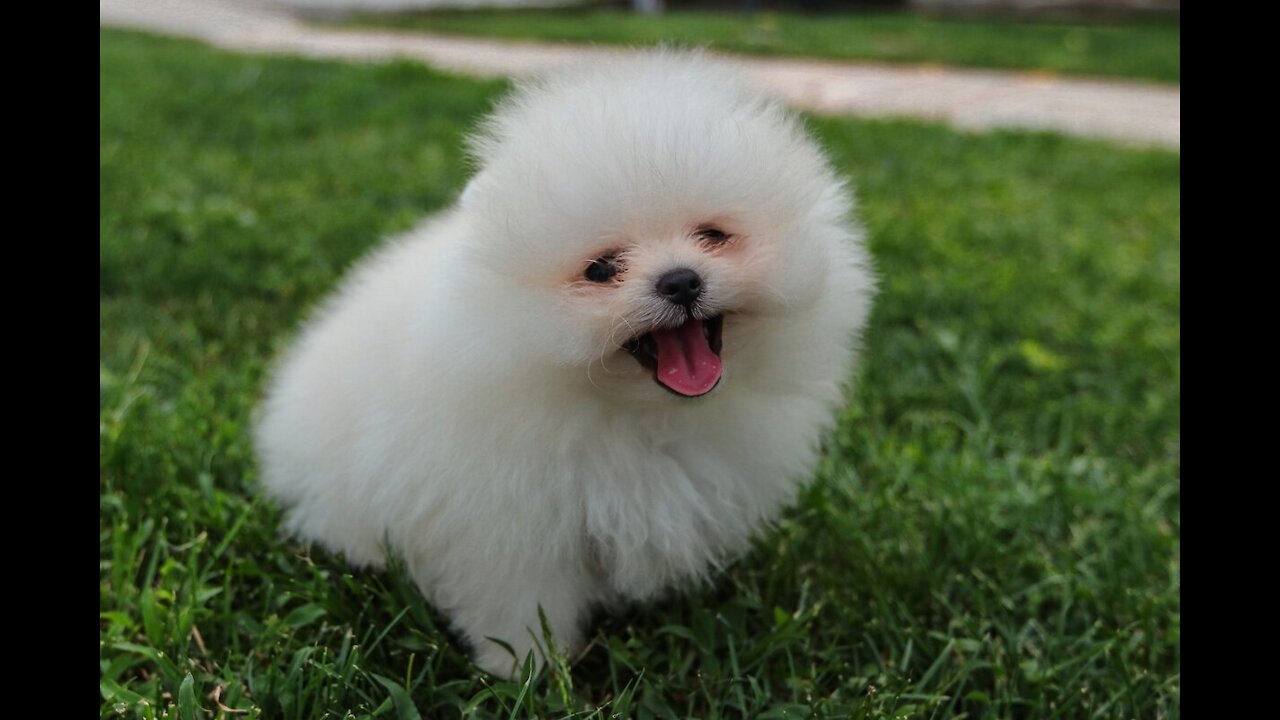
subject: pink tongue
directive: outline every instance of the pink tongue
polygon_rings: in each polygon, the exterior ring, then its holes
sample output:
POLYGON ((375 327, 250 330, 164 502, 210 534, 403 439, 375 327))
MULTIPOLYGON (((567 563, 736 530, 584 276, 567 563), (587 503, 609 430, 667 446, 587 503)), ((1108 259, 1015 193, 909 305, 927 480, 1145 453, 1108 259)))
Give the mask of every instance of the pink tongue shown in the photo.
POLYGON ((704 334, 702 321, 694 319, 677 328, 654 330, 651 334, 657 346, 657 363, 656 380, 679 395, 696 396, 705 394, 715 387, 722 374, 722 365, 719 357, 712 351, 704 334))

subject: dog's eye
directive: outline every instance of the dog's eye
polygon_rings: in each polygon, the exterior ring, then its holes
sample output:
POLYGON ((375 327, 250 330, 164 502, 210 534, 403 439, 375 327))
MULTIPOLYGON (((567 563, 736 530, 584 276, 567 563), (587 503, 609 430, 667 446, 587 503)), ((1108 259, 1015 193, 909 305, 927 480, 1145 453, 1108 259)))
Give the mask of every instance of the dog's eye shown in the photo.
POLYGON ((725 242, 730 238, 729 234, 717 228, 711 227, 705 227, 697 229, 695 235, 698 239, 712 244, 720 244, 725 242))
POLYGON ((597 259, 588 265, 584 274, 585 278, 591 282, 600 283, 607 282, 619 273, 616 256, 606 256, 597 259))

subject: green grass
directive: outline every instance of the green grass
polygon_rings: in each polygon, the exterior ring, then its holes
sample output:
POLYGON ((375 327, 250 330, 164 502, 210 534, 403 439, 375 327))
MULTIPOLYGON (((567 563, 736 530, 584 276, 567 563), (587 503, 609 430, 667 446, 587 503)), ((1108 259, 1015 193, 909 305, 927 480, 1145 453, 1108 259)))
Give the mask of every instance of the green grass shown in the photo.
POLYGON ((1176 153, 1131 150, 1046 134, 964 134, 927 124, 813 119, 811 125, 853 178, 884 283, 857 388, 813 482, 784 521, 709 589, 601 620, 589 653, 574 666, 525 683, 501 682, 473 671, 454 639, 401 573, 351 572, 340 560, 279 538, 277 511, 257 495, 248 425, 270 360, 288 343, 299 319, 377 239, 450 200, 465 176, 458 139, 503 88, 405 65, 348 65, 225 54, 185 42, 103 31, 100 46, 100 668, 103 717, 229 717, 928 718, 1177 718, 1180 692, 1180 159, 1176 153), (247 714, 220 715, 215 700, 247 714))
POLYGON ((641 16, 622 9, 588 7, 567 9, 480 10, 358 14, 344 21, 351 24, 451 34, 611 44, 649 45, 661 42, 707 45, 723 50, 756 54, 802 56, 889 62, 927 63, 1137 78, 1176 83, 1180 80, 1180 27, 1178 21, 1151 19, 1114 23, 938 18, 902 12, 848 12, 824 14, 671 11, 661 16, 641 16))

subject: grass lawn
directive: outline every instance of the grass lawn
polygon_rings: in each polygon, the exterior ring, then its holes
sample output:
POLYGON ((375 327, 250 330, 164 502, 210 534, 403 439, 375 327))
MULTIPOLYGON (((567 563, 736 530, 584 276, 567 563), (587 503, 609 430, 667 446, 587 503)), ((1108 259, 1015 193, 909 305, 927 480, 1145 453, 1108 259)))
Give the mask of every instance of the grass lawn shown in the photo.
POLYGON ((184 42, 104 30, 100 45, 100 668, 103 717, 182 717, 343 718, 582 718, 1177 717, 1180 692, 1180 158, 1175 152, 1130 150, 1047 134, 970 135, 910 122, 812 120, 813 129, 856 183, 883 283, 854 400, 844 413, 814 480, 782 523, 709 589, 602 620, 582 662, 531 683, 501 682, 474 671, 443 624, 400 573, 353 573, 337 558, 280 539, 277 511, 258 496, 248 426, 270 360, 287 344, 301 316, 374 242, 451 199, 465 176, 458 139, 503 88, 403 64, 356 65, 227 54, 184 42), (217 703, 249 713, 220 715, 217 703))
POLYGON ((1118 23, 1102 23, 940 18, 902 12, 848 12, 824 14, 671 11, 661 16, 641 16, 622 9, 588 7, 571 9, 472 10, 358 14, 344 21, 353 24, 452 34, 645 46, 663 41, 710 46, 723 50, 757 54, 806 56, 892 62, 928 63, 1138 78, 1177 83, 1180 78, 1180 27, 1178 21, 1151 19, 1118 23))

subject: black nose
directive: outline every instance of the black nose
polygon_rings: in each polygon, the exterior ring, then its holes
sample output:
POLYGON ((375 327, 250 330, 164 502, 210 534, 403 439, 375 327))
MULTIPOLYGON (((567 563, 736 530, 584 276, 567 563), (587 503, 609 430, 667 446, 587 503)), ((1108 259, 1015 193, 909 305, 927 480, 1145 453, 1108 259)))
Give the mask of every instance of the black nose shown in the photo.
POLYGON ((692 304, 701 294, 702 280, 696 272, 687 268, 682 268, 667 272, 659 278, 656 284, 656 288, 661 295, 674 304, 686 307, 692 304))

